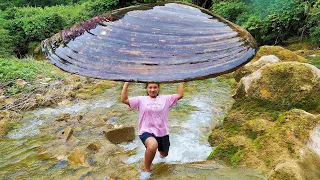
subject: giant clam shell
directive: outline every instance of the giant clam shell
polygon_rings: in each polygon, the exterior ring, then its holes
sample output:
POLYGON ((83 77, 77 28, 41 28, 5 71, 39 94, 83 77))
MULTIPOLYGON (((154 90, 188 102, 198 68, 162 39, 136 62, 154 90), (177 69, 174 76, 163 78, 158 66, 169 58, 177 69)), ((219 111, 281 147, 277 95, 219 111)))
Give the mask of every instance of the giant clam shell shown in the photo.
POLYGON ((124 8, 101 15, 67 28, 42 42, 43 51, 49 61, 65 71, 89 77, 111 80, 145 82, 173 82, 186 81, 214 77, 234 70, 249 61, 254 55, 257 48, 254 38, 244 29, 204 9, 191 4, 174 2, 176 3, 161 3, 124 8))

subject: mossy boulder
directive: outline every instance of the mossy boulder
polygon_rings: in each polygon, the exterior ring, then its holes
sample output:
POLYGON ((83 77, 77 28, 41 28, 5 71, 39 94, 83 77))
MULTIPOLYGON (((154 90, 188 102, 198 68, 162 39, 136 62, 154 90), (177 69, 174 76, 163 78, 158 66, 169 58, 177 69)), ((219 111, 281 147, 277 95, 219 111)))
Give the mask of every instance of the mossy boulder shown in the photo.
POLYGON ((293 52, 280 46, 263 46, 261 47, 260 47, 254 58, 253 58, 251 62, 254 62, 258 60, 263 56, 268 55, 274 55, 278 57, 281 61, 291 61, 306 62, 307 60, 301 56, 300 56, 293 52))
POLYGON ((280 108, 301 108, 307 110, 315 109, 316 111, 320 111, 320 70, 310 64, 294 62, 282 62, 265 66, 248 76, 242 78, 239 83, 239 87, 234 97, 239 99, 244 98, 266 102, 273 106, 280 108))
POLYGON ((236 131, 230 124, 237 124, 237 122, 228 122, 229 125, 219 129, 215 129, 211 135, 211 139, 220 138, 222 133, 224 138, 212 143, 216 146, 215 148, 209 157, 209 159, 220 159, 231 165, 235 165, 264 171, 268 176, 269 179, 278 179, 287 175, 294 178, 300 178, 305 179, 309 177, 320 177, 320 173, 314 170, 320 166, 320 157, 306 146, 310 138, 310 133, 316 126, 320 124, 320 115, 315 115, 300 109, 292 109, 292 110, 282 113, 276 121, 272 122, 262 119, 255 119, 249 120, 244 123, 240 124, 236 131), (309 169, 308 168, 313 170, 313 171, 307 174, 303 173, 309 169), (307 161, 308 166, 305 165, 307 161))
POLYGON ((277 57, 280 61, 284 62, 288 61, 307 62, 307 61, 304 57, 300 56, 295 53, 280 46, 264 46, 260 47, 254 58, 246 65, 240 68, 234 72, 234 77, 237 82, 243 77, 257 70, 262 67, 262 66, 270 63, 271 61, 270 60, 266 61, 264 56, 266 56, 270 59, 272 57, 268 57, 270 55, 277 57), (260 64, 258 67, 256 62, 256 61, 260 61, 258 64, 260 64))
POLYGON ((234 73, 234 79, 238 82, 239 82, 241 78, 246 76, 256 71, 262 67, 266 65, 273 64, 281 61, 279 58, 274 55, 265 55, 267 56, 262 56, 258 61, 252 62, 249 63, 244 66, 238 70, 234 73))

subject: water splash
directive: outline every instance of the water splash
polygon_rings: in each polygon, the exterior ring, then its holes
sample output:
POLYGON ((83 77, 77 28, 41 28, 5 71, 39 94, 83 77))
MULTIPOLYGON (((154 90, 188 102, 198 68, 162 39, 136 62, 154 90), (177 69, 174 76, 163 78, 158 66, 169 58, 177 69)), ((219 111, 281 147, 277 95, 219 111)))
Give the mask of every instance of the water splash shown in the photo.
POLYGON ((69 113, 70 115, 74 115, 83 112, 87 112, 93 110, 97 108, 108 108, 113 105, 117 102, 116 98, 110 98, 106 99, 103 93, 102 95, 96 98, 88 101, 80 101, 76 103, 71 106, 60 106, 53 108, 45 108, 37 109, 33 111, 26 113, 24 117, 21 121, 23 125, 16 127, 8 133, 7 137, 13 139, 19 139, 25 137, 31 137, 40 134, 40 126, 44 123, 46 123, 50 121, 54 121, 56 116, 62 113, 69 113))
POLYGON ((316 127, 314 131, 312 131, 310 135, 311 139, 311 140, 308 144, 309 148, 311 149, 320 156, 320 126, 316 127))

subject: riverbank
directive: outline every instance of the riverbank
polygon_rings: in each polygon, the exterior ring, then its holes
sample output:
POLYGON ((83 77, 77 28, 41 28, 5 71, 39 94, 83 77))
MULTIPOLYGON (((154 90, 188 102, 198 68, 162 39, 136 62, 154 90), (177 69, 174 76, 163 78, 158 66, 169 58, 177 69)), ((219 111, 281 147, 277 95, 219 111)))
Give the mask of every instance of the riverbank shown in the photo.
POLYGON ((214 129, 209 138, 211 145, 216 147, 212 152, 209 159, 220 159, 232 166, 239 167, 245 167, 263 171, 267 175, 268 179, 319 179, 320 154, 317 154, 318 150, 318 140, 317 129, 320 125, 320 88, 319 51, 309 50, 293 52, 282 47, 266 46, 262 46, 257 53, 256 57, 248 64, 239 69, 228 77, 235 78, 238 82, 235 87, 234 94, 235 103, 224 120, 223 126, 214 129), (298 56, 298 52, 306 57, 298 56))

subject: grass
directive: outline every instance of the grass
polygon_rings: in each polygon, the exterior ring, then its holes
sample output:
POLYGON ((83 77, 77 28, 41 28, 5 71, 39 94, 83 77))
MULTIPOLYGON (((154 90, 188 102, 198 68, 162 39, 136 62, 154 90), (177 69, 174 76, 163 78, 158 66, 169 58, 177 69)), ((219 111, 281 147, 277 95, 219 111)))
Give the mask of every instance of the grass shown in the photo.
POLYGON ((308 56, 305 58, 307 59, 309 64, 311 64, 315 66, 319 69, 320 69, 320 52, 318 55, 314 57, 308 56))
POLYGON ((30 87, 21 87, 17 86, 14 82, 18 79, 22 79, 27 82, 32 83, 40 74, 44 77, 51 78, 54 80, 63 78, 65 74, 60 72, 62 71, 57 71, 58 69, 47 61, 37 61, 30 57, 25 59, 9 58, 0 58, 0 87, 6 89, 6 93, 11 94, 11 95, 16 94, 20 92, 29 91, 33 89, 30 87))

